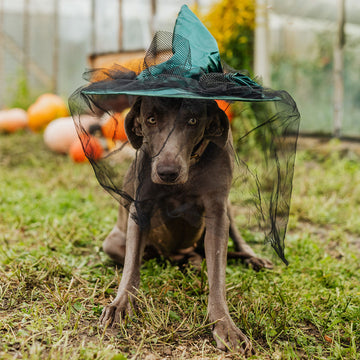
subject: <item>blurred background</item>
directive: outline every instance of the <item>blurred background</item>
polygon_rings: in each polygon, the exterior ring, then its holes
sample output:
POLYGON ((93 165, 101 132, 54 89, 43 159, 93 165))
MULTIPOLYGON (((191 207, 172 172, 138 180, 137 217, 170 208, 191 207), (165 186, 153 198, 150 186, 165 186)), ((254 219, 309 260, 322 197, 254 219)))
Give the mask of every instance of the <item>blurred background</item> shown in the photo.
POLYGON ((86 68, 99 65, 103 59, 115 59, 142 54, 149 45, 154 32, 159 29, 172 31, 174 21, 182 4, 186 3, 196 12, 218 41, 222 58, 234 68, 247 69, 252 76, 257 76, 263 81, 263 85, 286 90, 295 98, 302 116, 301 134, 353 137, 360 137, 360 32, 360 2, 356 0, 288 0, 199 0, 195 1, 161 0, 0 0, 0 108, 20 107, 25 108, 41 93, 52 92, 66 99, 78 86, 84 84, 81 75, 86 68), (340 10, 344 5, 344 17, 340 10))

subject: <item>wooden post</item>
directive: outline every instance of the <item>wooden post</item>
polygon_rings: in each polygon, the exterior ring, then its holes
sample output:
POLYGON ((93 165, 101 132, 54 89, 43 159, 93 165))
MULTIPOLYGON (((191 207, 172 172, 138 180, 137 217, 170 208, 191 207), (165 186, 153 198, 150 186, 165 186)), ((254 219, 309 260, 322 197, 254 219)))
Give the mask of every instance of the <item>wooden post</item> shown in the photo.
POLYGON ((29 78, 29 70, 30 42, 30 31, 29 14, 29 10, 30 0, 24 0, 23 17, 23 59, 22 57, 23 63, 23 69, 25 78, 28 82, 29 78))
POLYGON ((346 40, 345 39, 345 0, 338 0, 338 12, 337 35, 334 50, 334 66, 333 70, 334 76, 334 125, 333 132, 334 136, 339 138, 341 136, 341 132, 343 120, 344 108, 344 80, 343 76, 344 68, 344 48, 346 40))
POLYGON ((151 0, 151 14, 150 25, 150 29, 151 37, 153 37, 155 33, 155 18, 157 10, 157 4, 156 0, 151 0))
MULTIPOLYGON (((3 74, 5 73, 4 69, 5 65, 4 56, 4 50, 3 36, 4 28, 3 24, 4 18, 4 4, 3 0, 0 0, 0 50, 0 84, 4 84, 3 74)), ((3 101, 4 97, 4 87, 2 86, 0 90, 0 110, 4 105, 3 101)))
POLYGON ((121 0, 119 0, 119 25, 118 42, 118 47, 120 51, 123 50, 123 1, 121 0))
POLYGON ((91 0, 91 52, 92 54, 96 52, 96 4, 96 0, 91 0))
POLYGON ((256 0, 255 21, 255 42, 254 65, 254 71, 256 76, 262 77, 263 83, 266 86, 271 86, 270 63, 268 42, 268 17, 267 0, 256 0))
POLYGON ((59 62, 59 47, 60 43, 59 38, 60 34, 59 33, 59 0, 54 0, 54 38, 53 59, 53 63, 52 84, 52 91, 55 93, 59 92, 58 91, 58 82, 59 62))

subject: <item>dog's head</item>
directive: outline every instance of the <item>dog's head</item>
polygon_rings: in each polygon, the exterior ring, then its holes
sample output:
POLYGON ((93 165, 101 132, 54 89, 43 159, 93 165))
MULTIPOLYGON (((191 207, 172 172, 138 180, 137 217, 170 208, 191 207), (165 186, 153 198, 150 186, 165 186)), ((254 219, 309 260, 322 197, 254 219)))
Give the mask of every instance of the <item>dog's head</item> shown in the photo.
POLYGON ((143 148, 152 159, 151 170, 151 178, 154 183, 172 185, 185 183, 188 179, 189 169, 194 152, 205 141, 211 141, 221 148, 225 146, 228 138, 229 124, 227 116, 217 105, 215 101, 207 100, 181 99, 153 97, 137 97, 134 102, 125 120, 125 128, 129 141, 135 149, 143 148))

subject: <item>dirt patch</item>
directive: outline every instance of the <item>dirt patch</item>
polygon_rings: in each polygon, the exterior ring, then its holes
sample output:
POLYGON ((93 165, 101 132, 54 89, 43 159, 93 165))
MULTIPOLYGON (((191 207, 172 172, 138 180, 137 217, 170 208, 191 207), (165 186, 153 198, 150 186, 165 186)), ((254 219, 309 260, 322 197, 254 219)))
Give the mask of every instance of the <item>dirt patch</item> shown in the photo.
POLYGON ((340 140, 339 139, 323 137, 299 136, 297 150, 310 150, 320 154, 324 155, 336 152, 340 152, 342 154, 346 154, 353 153, 360 158, 360 141, 340 140))

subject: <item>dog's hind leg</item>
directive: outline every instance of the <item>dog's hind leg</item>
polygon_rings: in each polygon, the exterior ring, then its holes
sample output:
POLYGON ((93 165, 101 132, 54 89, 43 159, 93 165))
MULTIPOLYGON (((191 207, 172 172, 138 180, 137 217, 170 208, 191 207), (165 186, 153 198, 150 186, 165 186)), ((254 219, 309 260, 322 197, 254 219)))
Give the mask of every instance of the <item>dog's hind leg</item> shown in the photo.
POLYGON ((123 265, 125 256, 126 242, 126 234, 120 230, 117 223, 104 241, 102 247, 104 251, 116 264, 123 265))
POLYGON ((272 268, 273 264, 267 259, 259 258, 253 250, 245 241, 242 237, 237 228, 233 216, 231 206, 232 205, 228 204, 227 211, 230 222, 229 230, 229 234, 230 238, 234 241, 235 249, 236 247, 236 252, 228 252, 228 258, 239 258, 244 261, 247 265, 251 266, 254 270, 258 271, 263 268, 272 268))
POLYGON ((105 253, 117 264, 122 265, 124 264, 126 244, 127 219, 128 215, 128 211, 120 205, 117 223, 109 234, 104 241, 102 246, 105 253))

